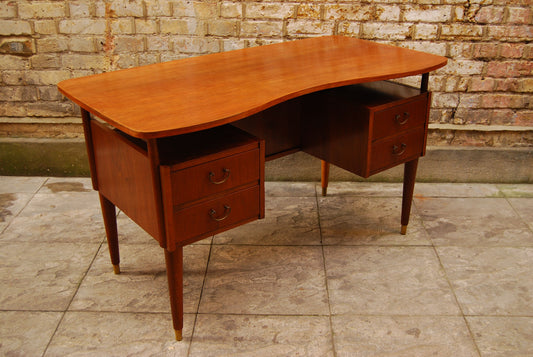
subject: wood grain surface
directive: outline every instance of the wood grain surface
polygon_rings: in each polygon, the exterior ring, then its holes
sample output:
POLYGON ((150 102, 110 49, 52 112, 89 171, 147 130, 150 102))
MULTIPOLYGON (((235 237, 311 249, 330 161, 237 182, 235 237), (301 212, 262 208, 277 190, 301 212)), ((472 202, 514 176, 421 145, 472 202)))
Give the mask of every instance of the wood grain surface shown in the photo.
POLYGON ((444 57, 387 45, 341 36, 328 36, 294 41, 196 57, 128 69, 63 81, 58 86, 61 93, 85 109, 131 136, 147 139, 187 133, 217 126, 238 120, 292 98, 319 90, 351 84, 397 78, 430 72, 445 65, 447 61, 444 57))

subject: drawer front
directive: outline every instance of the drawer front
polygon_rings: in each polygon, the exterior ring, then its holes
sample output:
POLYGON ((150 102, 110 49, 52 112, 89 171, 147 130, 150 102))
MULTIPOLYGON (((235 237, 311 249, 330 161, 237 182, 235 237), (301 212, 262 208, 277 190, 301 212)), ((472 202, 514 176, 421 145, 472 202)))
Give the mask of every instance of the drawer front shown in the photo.
POLYGON ((370 174, 374 173, 377 171, 391 167, 422 155, 424 143, 424 127, 420 127, 402 134, 378 141, 372 144, 371 148, 370 163, 370 174))
POLYGON ((375 112, 374 117, 372 141, 390 136, 402 131, 405 131, 420 126, 424 125, 427 113, 427 96, 423 95, 415 100, 375 112))
POLYGON ((220 232, 226 228, 230 228, 243 221, 249 221, 258 218, 260 213, 260 190, 259 186, 254 186, 217 199, 209 201, 174 212, 176 236, 178 241, 182 241, 210 233, 220 232))
POLYGON ((260 179, 260 160, 259 149, 241 153, 177 171, 171 173, 172 195, 174 205, 179 205, 215 194, 260 179))

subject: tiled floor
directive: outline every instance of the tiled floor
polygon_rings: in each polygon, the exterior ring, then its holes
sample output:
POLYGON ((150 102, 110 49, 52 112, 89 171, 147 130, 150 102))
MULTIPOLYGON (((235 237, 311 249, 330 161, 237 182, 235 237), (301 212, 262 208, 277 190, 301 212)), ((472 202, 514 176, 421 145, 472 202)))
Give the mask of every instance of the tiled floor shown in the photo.
POLYGON ((315 183, 267 183, 267 218, 185 247, 185 325, 183 342, 173 341, 163 250, 123 214, 119 214, 122 275, 112 274, 96 192, 91 191, 89 179, 0 177, 0 355, 15 356, 462 356, 533 356, 533 185, 449 184, 417 184, 408 235, 399 235, 400 184, 363 183, 331 183, 328 198, 317 195, 319 188, 315 183))

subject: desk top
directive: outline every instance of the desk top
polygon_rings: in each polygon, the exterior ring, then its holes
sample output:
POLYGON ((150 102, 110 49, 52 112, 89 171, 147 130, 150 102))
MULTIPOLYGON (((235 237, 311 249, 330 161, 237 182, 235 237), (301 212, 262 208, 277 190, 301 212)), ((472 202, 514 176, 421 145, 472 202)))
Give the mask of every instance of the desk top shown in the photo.
POLYGON ((80 106, 131 136, 147 139, 187 133, 218 126, 238 120, 295 97, 316 91, 340 86, 402 77, 430 72, 444 66, 448 60, 444 57, 387 45, 341 36, 330 36, 293 41, 196 57, 122 70, 63 81, 58 84, 60 92, 80 106))

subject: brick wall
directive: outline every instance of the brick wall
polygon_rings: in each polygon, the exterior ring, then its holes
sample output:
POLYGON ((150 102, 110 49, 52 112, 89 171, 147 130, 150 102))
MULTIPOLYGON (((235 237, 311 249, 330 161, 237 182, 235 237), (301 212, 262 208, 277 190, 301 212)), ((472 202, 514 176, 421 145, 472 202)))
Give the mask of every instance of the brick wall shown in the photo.
MULTIPOLYGON (((430 75, 430 89, 434 92, 429 144, 439 145, 510 146, 514 147, 533 146, 533 51, 532 0, 466 0, 294 1, 290 0, 238 1, 167 1, 161 0, 79 1, 0 1, 0 137, 79 137, 81 130, 78 108, 58 94, 56 83, 64 79, 180 58, 313 36, 339 34, 392 44, 446 56, 450 59, 448 66, 430 75)), ((405 80, 415 85, 418 78, 405 80)))

